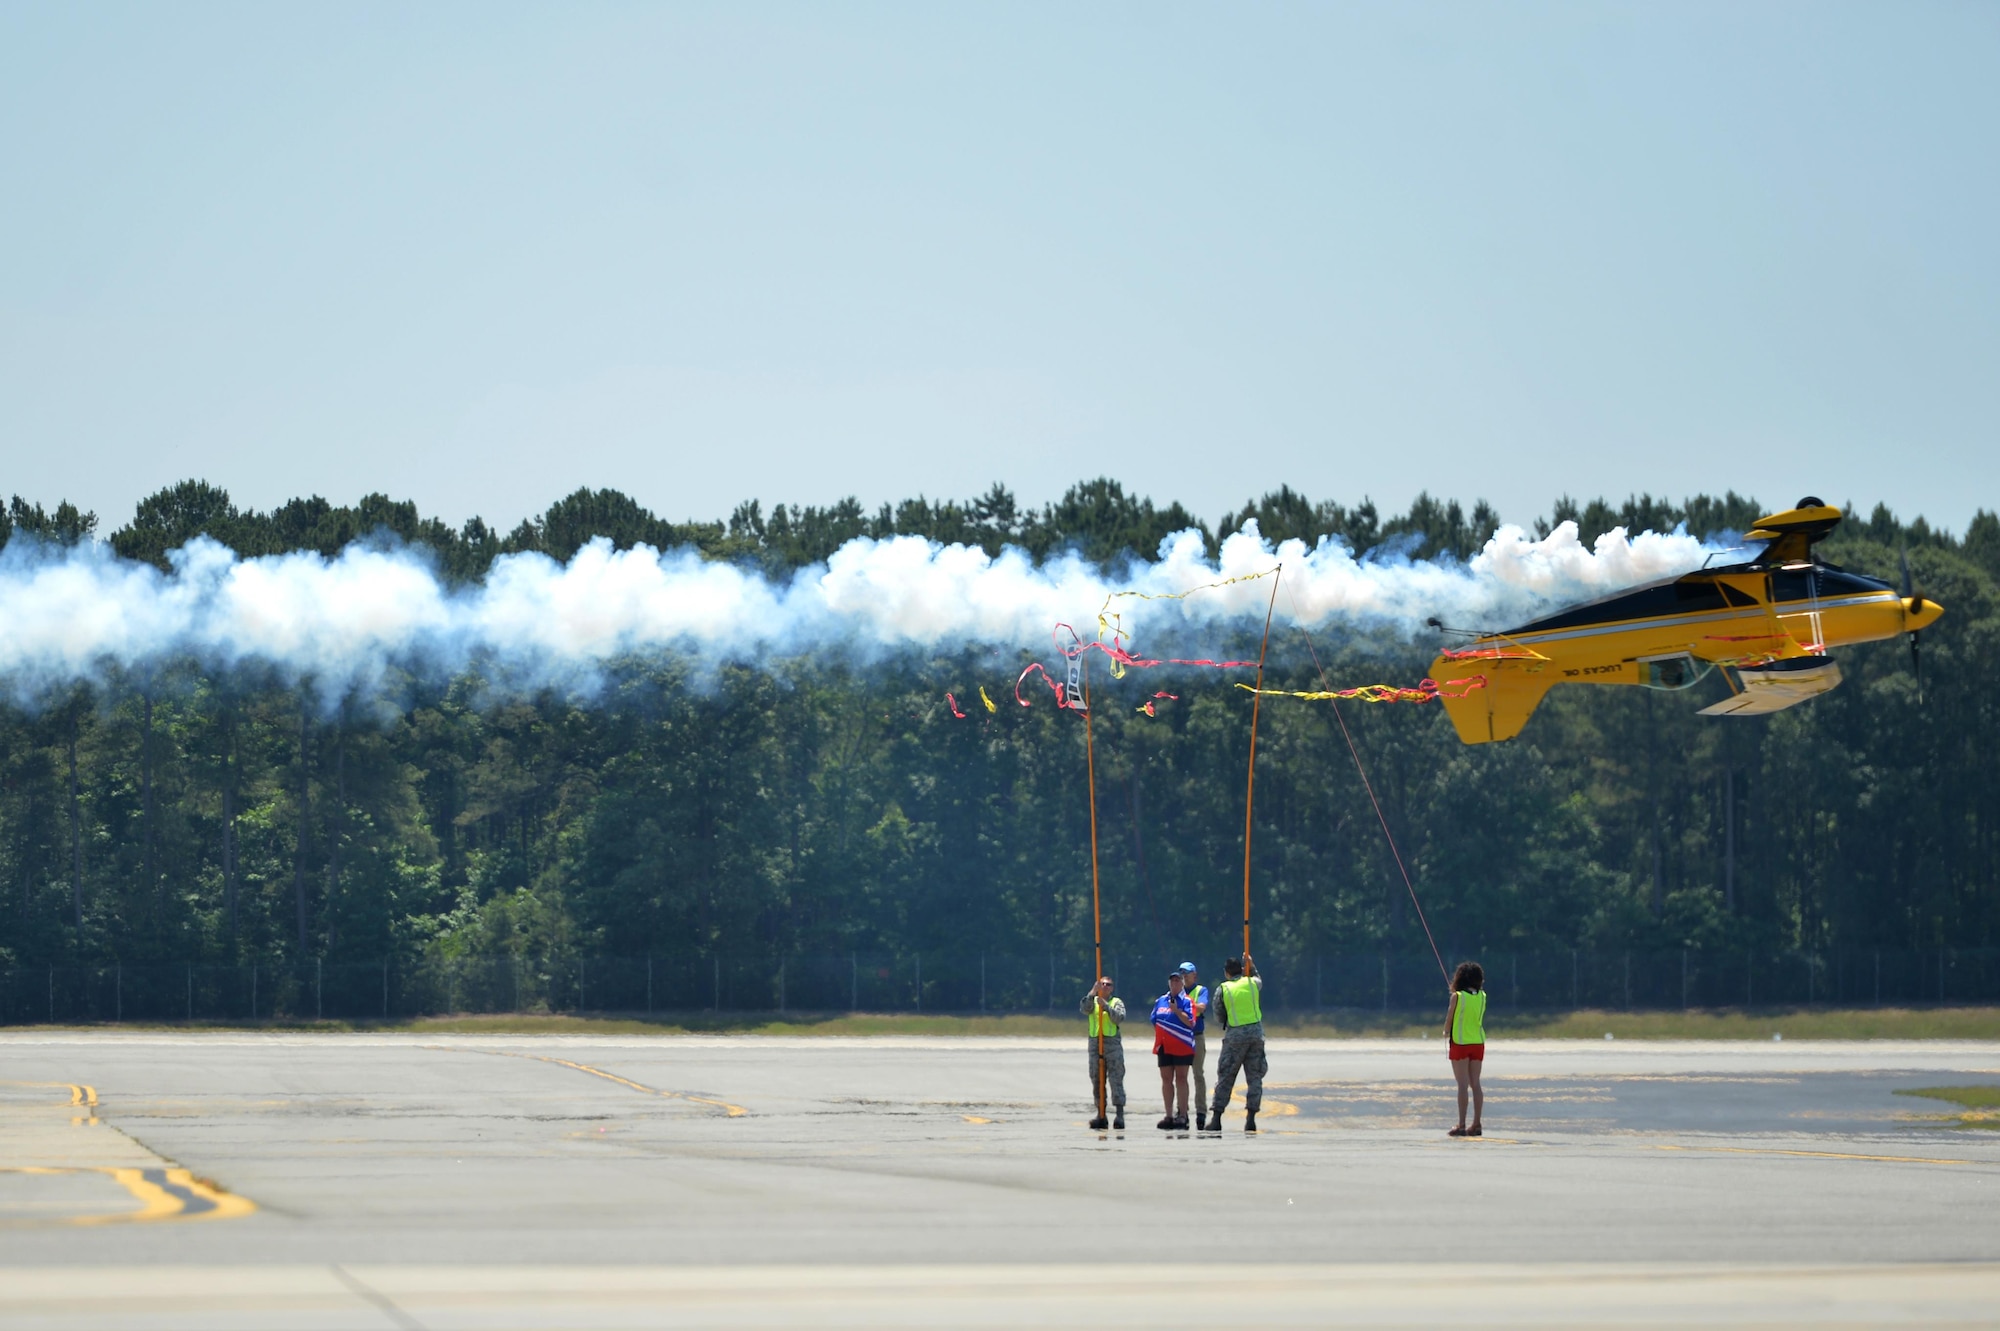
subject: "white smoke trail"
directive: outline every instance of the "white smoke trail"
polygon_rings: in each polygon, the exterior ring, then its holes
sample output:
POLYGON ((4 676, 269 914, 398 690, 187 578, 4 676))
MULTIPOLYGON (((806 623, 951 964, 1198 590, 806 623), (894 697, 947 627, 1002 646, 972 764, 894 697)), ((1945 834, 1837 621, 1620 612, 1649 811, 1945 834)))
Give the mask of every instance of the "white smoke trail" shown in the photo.
MULTIPOLYGON (((453 591, 438 577, 426 552, 360 542, 330 560, 309 552, 242 560, 205 537, 170 555, 171 573, 118 558, 98 543, 64 549, 17 538, 0 555, 0 679, 20 702, 73 682, 189 657, 211 668, 258 665, 333 697, 376 685, 394 668, 455 672, 476 661, 491 663, 515 686, 588 693, 606 662, 632 654, 681 652, 700 659, 756 661, 818 652, 857 661, 905 650, 990 646, 1044 650, 1059 620, 1089 636, 1109 592, 1172 593, 1283 564, 1289 593, 1279 604, 1314 628, 1340 625, 1411 633, 1431 615, 1458 626, 1501 627, 1554 605, 1698 567, 1713 548, 1685 534, 1608 532, 1589 549, 1567 521, 1542 540, 1504 526, 1469 563, 1356 557, 1337 541, 1266 543, 1253 524, 1227 538, 1212 562, 1197 531, 1166 539, 1157 558, 1109 574, 1072 555, 1035 564, 1018 549, 991 558, 979 549, 906 537, 848 542, 826 562, 776 582, 737 565, 705 561, 693 550, 614 549, 603 539, 586 545, 565 565, 534 553, 499 558, 483 584, 453 591)), ((1122 600, 1123 625, 1142 644, 1261 621, 1270 584, 1252 581, 1173 601, 1122 600)))

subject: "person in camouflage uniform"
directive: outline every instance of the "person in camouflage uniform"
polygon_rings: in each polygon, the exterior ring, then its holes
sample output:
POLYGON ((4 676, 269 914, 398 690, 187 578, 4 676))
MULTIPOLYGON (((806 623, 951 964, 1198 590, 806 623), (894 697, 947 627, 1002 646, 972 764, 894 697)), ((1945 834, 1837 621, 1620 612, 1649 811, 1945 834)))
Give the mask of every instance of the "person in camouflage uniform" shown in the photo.
POLYGON ((1225 982, 1212 991, 1211 1011, 1225 1027, 1211 1107, 1212 1114, 1204 1130, 1220 1133, 1222 1116, 1230 1099, 1239 1069, 1246 1077, 1246 1132, 1257 1132, 1256 1116, 1261 1106, 1263 1081, 1267 1068, 1261 1013, 1261 981, 1250 955, 1246 952, 1241 959, 1232 958, 1225 962, 1225 982))
POLYGON ((1088 1020, 1086 1042, 1092 1104, 1099 1115, 1090 1121, 1089 1127, 1101 1130, 1108 1126, 1120 1130, 1125 1128, 1124 1059, 1120 1029, 1127 1015, 1123 1000, 1114 996, 1112 979, 1103 976, 1080 1000, 1079 1010, 1088 1020), (1102 1027, 1102 1051, 1105 1098, 1115 1114, 1115 1121, 1108 1124, 1101 1112, 1103 1105, 1099 1100, 1099 1034, 1102 1027))

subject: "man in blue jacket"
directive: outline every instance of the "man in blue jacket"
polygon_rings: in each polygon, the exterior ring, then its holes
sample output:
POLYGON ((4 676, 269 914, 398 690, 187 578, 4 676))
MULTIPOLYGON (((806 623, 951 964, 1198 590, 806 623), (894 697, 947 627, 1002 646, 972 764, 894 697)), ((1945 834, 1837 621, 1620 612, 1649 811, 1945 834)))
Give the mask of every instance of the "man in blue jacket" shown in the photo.
POLYGON ((1197 967, 1192 961, 1184 961, 1178 968, 1183 977, 1183 992, 1190 1000, 1197 1015, 1195 1023, 1195 1049, 1192 1072, 1195 1124, 1200 1125, 1206 1120, 1208 1101, 1205 1030, 1207 1017, 1206 1010, 1210 1002, 1210 992, 1199 983, 1197 967))

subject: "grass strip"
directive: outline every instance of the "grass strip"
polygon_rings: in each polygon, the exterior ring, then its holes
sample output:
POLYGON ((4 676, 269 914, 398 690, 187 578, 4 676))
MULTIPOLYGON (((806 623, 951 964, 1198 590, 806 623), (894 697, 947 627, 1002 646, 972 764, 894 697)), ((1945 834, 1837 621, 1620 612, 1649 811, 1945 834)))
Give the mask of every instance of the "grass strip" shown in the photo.
MULTIPOLYGON (((124 1023, 116 1029, 312 1031, 371 1031, 434 1034, 554 1035, 569 1034, 663 1035, 698 1034, 813 1036, 1083 1036, 1081 1018, 1043 1014, 975 1015, 899 1013, 617 1013, 467 1014, 382 1021, 265 1020, 256 1022, 124 1023)), ((1530 1013, 1489 1012, 1486 1022, 1491 1039, 1545 1039, 1754 1040, 1810 1040, 1927 1039, 2000 1040, 2000 1007, 1874 1008, 1773 1007, 1646 1012, 1593 1010, 1530 1013)), ((1265 1024, 1272 1036, 1331 1039, 1440 1037, 1442 1014, 1348 1010, 1269 1018, 1265 1024)), ((1144 1019, 1127 1023, 1133 1037, 1145 1037, 1144 1019)))
POLYGON ((1945 1101, 1960 1106, 1965 1112, 1955 1116, 1946 1116, 1946 1121, 1955 1127, 1980 1130, 2000 1130, 2000 1085, 1967 1086, 1897 1089, 1894 1094, 1945 1101))

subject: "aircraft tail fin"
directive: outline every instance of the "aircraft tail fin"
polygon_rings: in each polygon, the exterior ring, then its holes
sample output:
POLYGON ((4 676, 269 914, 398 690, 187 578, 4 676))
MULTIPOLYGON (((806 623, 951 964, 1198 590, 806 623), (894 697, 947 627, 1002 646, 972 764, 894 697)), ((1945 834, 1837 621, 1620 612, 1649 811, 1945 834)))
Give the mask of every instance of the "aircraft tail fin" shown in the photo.
POLYGON ((1508 740, 1517 737, 1556 678, 1543 662, 1512 659, 1469 659, 1440 656, 1432 663, 1431 676, 1440 683, 1480 676, 1485 684, 1456 695, 1449 691, 1440 698, 1462 742, 1469 745, 1508 740))

